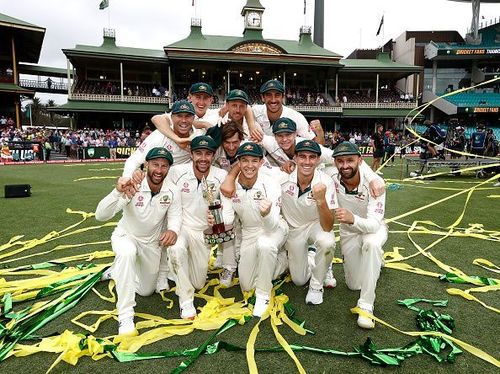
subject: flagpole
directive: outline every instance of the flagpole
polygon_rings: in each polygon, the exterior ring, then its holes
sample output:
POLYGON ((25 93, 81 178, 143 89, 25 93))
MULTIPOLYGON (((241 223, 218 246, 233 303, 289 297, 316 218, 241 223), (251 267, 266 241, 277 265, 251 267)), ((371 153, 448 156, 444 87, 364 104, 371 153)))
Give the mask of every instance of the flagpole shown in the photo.
POLYGON ((108 6, 108 28, 112 28, 110 26, 110 6, 108 6))

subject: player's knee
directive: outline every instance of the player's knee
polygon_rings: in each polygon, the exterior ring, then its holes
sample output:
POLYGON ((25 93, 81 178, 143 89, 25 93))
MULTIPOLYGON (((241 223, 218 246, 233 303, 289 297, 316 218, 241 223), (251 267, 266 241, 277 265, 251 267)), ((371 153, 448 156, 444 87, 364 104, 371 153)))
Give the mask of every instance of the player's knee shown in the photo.
POLYGON ((168 249, 168 256, 170 259, 174 272, 178 271, 181 265, 182 261, 185 256, 187 256, 187 249, 181 246, 173 246, 168 249))
POLYGON ((259 255, 263 255, 265 256, 269 254, 276 255, 277 255, 278 251, 278 249, 269 236, 265 235, 258 237, 256 245, 259 255))
POLYGON ((148 285, 142 284, 140 287, 137 291, 137 295, 138 294, 141 296, 148 296, 152 295, 155 291, 156 287, 156 281, 155 284, 146 284, 148 285))
POLYGON ((116 259, 133 259, 135 258, 137 254, 137 250, 135 246, 131 243, 127 243, 125 244, 118 244, 114 246, 114 250, 116 259))
POLYGON ((381 249, 380 245, 376 243, 372 240, 363 240, 362 247, 362 252, 363 254, 376 255, 380 255, 381 249))
POLYGON ((329 250, 333 251, 335 248, 335 237, 333 233, 329 232, 321 232, 317 237, 315 243, 315 245, 319 248, 324 251, 329 250))

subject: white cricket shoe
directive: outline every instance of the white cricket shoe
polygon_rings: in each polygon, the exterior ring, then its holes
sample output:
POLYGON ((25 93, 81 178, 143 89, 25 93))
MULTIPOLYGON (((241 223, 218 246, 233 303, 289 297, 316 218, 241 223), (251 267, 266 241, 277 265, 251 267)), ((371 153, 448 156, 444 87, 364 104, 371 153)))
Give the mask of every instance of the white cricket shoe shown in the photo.
POLYGON ((323 289, 315 289, 311 287, 309 287, 309 289, 305 299, 306 304, 318 305, 322 303, 323 301, 323 289))
POLYGON ((225 268, 221 273, 220 278, 219 280, 221 285, 226 288, 231 287, 235 271, 228 269, 225 268))
POLYGON ((134 317, 126 317, 128 318, 120 319, 119 322, 119 335, 135 335, 137 334, 137 330, 135 328, 134 317))
MULTIPOLYGON (((360 327, 364 329, 374 329, 375 326, 375 322, 370 318, 359 315, 358 316, 357 323, 359 327, 360 327)), ((361 310, 368 312, 371 314, 374 312, 368 308, 362 307, 358 305, 361 310)))
POLYGON ((180 314, 182 319, 193 319, 196 317, 197 313, 192 300, 190 300, 185 302, 180 305, 180 314))
POLYGON ((260 318, 266 311, 269 306, 269 299, 266 297, 259 296, 257 295, 253 310, 253 315, 254 317, 258 317, 260 318))
POLYGON ((324 282, 323 283, 324 287, 329 288, 335 288, 337 284, 336 278, 334 277, 332 269, 332 265, 330 265, 327 271, 324 282))
POLYGON ((170 289, 168 281, 168 278, 163 276, 159 276, 157 279, 156 286, 156 293, 159 293, 164 290, 167 291, 171 290, 170 289))
POLYGON ((102 275, 100 280, 103 281, 107 281, 112 279, 111 268, 110 266, 108 269, 106 269, 102 275))
POLYGON ((500 178, 494 185, 493 183, 493 187, 500 187, 500 178))

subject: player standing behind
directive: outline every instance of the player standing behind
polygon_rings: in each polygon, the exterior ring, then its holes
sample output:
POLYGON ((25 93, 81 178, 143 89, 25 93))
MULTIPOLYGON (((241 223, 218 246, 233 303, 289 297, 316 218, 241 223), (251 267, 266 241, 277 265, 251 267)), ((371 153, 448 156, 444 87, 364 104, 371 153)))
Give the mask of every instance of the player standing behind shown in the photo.
MULTIPOLYGON (((335 218, 340 224, 340 240, 344 263, 345 280, 348 287, 353 290, 360 290, 360 296, 357 303, 358 307, 373 314, 376 286, 383 263, 383 252, 382 247, 387 240, 388 230, 384 221, 385 201, 385 193, 377 197, 373 197, 370 193, 370 188, 365 173, 360 167, 362 160, 361 154, 357 146, 348 142, 344 142, 335 148, 333 155, 338 171, 334 178, 339 208, 335 209, 335 218)), ((360 316, 357 322, 360 327, 370 329, 374 328, 374 322, 370 319, 360 316)))
POLYGON ((117 303, 119 327, 119 334, 136 334, 134 321, 135 293, 145 296, 151 295, 155 289, 159 270, 161 253, 161 246, 169 246, 175 244, 181 225, 181 217, 182 211, 178 189, 164 180, 173 162, 173 156, 164 148, 158 147, 150 150, 145 157, 147 172, 136 193, 131 197, 125 196, 126 184, 117 183, 116 189, 99 202, 95 214, 95 218, 100 221, 107 221, 123 210, 123 215, 111 237, 111 242, 115 257, 113 264, 103 275, 103 280, 115 279, 118 298, 117 303))

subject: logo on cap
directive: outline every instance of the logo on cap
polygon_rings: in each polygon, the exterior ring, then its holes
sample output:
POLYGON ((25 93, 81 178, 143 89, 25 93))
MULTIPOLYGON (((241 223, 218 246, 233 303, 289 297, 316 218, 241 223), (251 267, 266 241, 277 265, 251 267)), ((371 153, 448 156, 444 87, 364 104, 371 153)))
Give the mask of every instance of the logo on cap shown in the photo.
POLYGON ((304 146, 311 146, 311 142, 308 141, 304 143, 304 146))
POLYGON ((189 107, 185 104, 184 104, 180 106, 180 109, 189 109, 189 107))
POLYGON ((244 150, 248 150, 246 151, 250 150, 253 150, 253 146, 249 144, 250 145, 246 145, 244 148, 244 150))
POLYGON ((208 145, 208 141, 204 140, 201 140, 199 143, 199 145, 208 145))
POLYGON ((273 82, 269 83, 268 87, 269 86, 270 87, 274 87, 275 84, 273 82))
POLYGON ((278 126, 278 128, 282 129, 287 128, 288 128, 288 124, 284 123, 286 122, 281 122, 278 126))
POLYGON ((207 90, 207 87, 204 85, 200 85, 198 89, 201 90, 207 90))

